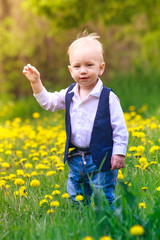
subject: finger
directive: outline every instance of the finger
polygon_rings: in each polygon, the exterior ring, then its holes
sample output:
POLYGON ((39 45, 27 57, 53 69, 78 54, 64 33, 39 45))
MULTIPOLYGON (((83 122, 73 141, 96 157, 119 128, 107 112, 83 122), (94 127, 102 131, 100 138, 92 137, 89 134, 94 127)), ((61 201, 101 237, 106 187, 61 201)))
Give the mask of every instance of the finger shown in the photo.
POLYGON ((28 71, 28 67, 26 65, 24 68, 25 71, 28 71))
POLYGON ((27 71, 23 70, 23 72, 22 70, 23 74, 27 74, 27 71))
POLYGON ((35 69, 31 64, 27 64, 27 69, 33 72, 35 71, 35 69))
POLYGON ((32 67, 31 64, 27 64, 28 69, 29 68, 32 67))
POLYGON ((114 165, 111 165, 111 170, 112 170, 116 169, 116 165, 112 164, 114 165))
POLYGON ((28 68, 28 70, 32 72, 33 73, 39 73, 37 69, 33 66, 29 65, 28 68))

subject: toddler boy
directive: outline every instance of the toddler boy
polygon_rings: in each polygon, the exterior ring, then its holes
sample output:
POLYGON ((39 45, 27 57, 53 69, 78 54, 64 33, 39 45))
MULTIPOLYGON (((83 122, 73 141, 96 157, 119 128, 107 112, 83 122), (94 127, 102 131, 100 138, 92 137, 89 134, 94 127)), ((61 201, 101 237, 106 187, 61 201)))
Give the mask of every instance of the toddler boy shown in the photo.
POLYGON ((63 89, 59 92, 49 93, 44 87, 40 78, 40 74, 37 69, 29 64, 25 66, 23 72, 30 82, 36 99, 43 108, 53 112, 57 110, 65 109, 66 113, 65 118, 67 139, 65 148, 64 163, 67 159, 70 171, 68 178, 67 189, 71 199, 75 201, 76 196, 80 194, 89 202, 94 188, 102 190, 112 208, 115 197, 115 190, 117 179, 118 169, 123 168, 125 164, 125 157, 128 140, 128 133, 119 100, 115 94, 109 88, 104 87, 100 77, 103 73, 105 68, 105 64, 103 56, 103 48, 98 35, 93 34, 83 35, 74 41, 69 47, 68 52, 70 64, 68 68, 72 77, 76 83, 71 85, 68 89, 63 89), (74 150, 68 154, 68 149, 74 147, 74 150))

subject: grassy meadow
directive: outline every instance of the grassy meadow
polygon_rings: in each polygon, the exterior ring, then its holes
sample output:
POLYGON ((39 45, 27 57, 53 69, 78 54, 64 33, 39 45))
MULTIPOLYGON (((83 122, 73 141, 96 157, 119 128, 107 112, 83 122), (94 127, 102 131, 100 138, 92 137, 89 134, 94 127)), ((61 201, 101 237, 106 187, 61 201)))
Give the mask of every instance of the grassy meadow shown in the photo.
POLYGON ((148 80, 144 77, 140 85, 130 79, 125 82, 114 82, 109 84, 121 99, 126 122, 130 136, 127 153, 125 168, 120 170, 118 176, 118 183, 116 193, 116 210, 114 213, 110 210, 106 213, 104 206, 107 201, 96 191, 92 201, 91 207, 83 207, 81 195, 77 197, 80 207, 79 209, 71 204, 66 188, 68 172, 68 166, 63 164, 63 156, 65 141, 64 112, 49 113, 41 109, 33 99, 29 99, 16 102, 1 103, 0 120, 0 221, 0 240, 42 240, 46 239, 65 240, 125 240, 135 239, 156 240, 160 239, 159 224, 160 226, 160 214, 159 216, 160 203, 159 199, 160 193, 160 180, 159 176, 160 164, 160 106, 158 106, 158 89, 148 84, 143 84, 148 80))

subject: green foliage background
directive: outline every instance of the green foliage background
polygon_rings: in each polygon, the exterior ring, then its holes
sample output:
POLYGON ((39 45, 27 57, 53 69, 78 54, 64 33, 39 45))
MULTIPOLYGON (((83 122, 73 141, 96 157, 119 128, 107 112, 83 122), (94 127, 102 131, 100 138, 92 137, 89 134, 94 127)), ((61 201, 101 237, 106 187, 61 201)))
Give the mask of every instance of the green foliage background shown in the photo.
POLYGON ((123 2, 119 0, 100 1, 92 0, 52 0, 13 0, 0 0, 0 87, 1 100, 16 99, 22 99, 32 93, 28 82, 22 74, 23 65, 30 63, 39 69, 44 84, 48 90, 52 91, 66 87, 73 82, 67 70, 68 58, 66 53, 69 45, 75 38, 77 34, 86 29, 90 32, 97 32, 101 37, 101 41, 104 46, 105 52, 106 70, 102 78, 106 85, 113 88, 122 101, 122 104, 125 108, 131 104, 140 105, 147 103, 154 108, 159 97, 159 90, 160 84, 159 80, 160 72, 160 27, 160 2, 157 0, 148 0, 140 1, 124 0, 123 2))

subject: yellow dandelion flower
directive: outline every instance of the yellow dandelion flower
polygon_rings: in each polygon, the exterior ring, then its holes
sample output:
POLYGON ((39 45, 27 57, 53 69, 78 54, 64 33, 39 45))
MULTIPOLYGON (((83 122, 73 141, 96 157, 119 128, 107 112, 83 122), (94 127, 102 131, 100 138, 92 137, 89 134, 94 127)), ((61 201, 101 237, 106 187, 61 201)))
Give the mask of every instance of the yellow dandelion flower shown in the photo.
POLYGON ((136 157, 138 158, 141 157, 142 154, 140 153, 136 153, 132 155, 136 157))
POLYGON ((59 195, 60 193, 60 191, 58 190, 54 190, 52 193, 52 195, 59 195))
POLYGON ((28 173, 27 173, 23 175, 25 176, 23 177, 30 178, 31 175, 28 173))
POLYGON ((109 236, 103 236, 98 240, 111 240, 113 239, 109 236))
POLYGON ((82 239, 83 240, 92 240, 94 239, 90 236, 87 236, 82 239))
POLYGON ((151 123, 149 127, 153 130, 159 127, 158 126, 156 123, 152 123, 152 125, 151 123))
POLYGON ((137 147, 135 146, 133 146, 129 148, 130 153, 131 152, 133 152, 137 151, 137 147))
POLYGON ((41 206, 46 203, 48 203, 48 200, 46 199, 44 199, 40 201, 39 204, 41 206))
POLYGON ((64 171, 64 167, 58 167, 57 170, 60 171, 64 171))
POLYGON ((158 150, 160 150, 160 147, 156 145, 154 147, 153 145, 150 149, 150 153, 152 153, 158 150))
POLYGON ((20 195, 23 196, 27 197, 28 193, 26 191, 26 187, 24 186, 22 186, 19 191, 20 195))
POLYGON ((143 170, 144 170, 148 168, 149 164, 150 163, 146 163, 145 165, 144 163, 143 170))
POLYGON ((147 191, 148 187, 142 187, 141 189, 145 191, 146 189, 147 191))
POLYGON ((21 158, 19 162, 21 163, 26 161, 28 159, 26 158, 21 158))
POLYGON ((6 189, 10 188, 10 185, 5 185, 5 187, 6 189))
POLYGON ((55 148, 51 148, 51 150, 49 150, 53 153, 56 153, 57 149, 55 148))
POLYGON ((40 155, 43 157, 48 155, 48 152, 46 151, 42 151, 41 150, 40 155))
POLYGON ((2 165, 2 167, 7 168, 11 167, 10 166, 10 164, 6 162, 3 162, 2 165))
POLYGON ((141 138, 141 142, 145 145, 146 145, 146 138, 141 138))
POLYGON ((16 154, 18 158, 19 156, 19 158, 22 157, 22 151, 18 150, 16 150, 16 154))
POLYGON ((12 180, 16 178, 16 174, 11 174, 8 176, 10 177, 8 178, 12 180))
POLYGON ((46 159, 44 159, 40 162, 47 165, 49 165, 50 164, 48 160, 46 159))
POLYGON ((31 181, 30 184, 31 187, 38 187, 40 185, 40 181, 36 179, 35 179, 31 181))
POLYGON ((141 157, 139 160, 139 163, 143 165, 147 163, 147 159, 145 157, 141 157))
POLYGON ((139 236, 144 235, 144 228, 140 225, 135 225, 131 227, 130 230, 130 234, 135 236, 139 236))
POLYGON ((143 145, 141 145, 137 147, 137 153, 143 154, 142 153, 144 152, 145 148, 143 145))
POLYGON ((57 169, 59 167, 64 167, 64 163, 60 162, 59 161, 56 165, 57 169))
POLYGON ((131 153, 126 153, 126 157, 130 157, 131 155, 131 153))
POLYGON ((61 187, 59 186, 61 185, 55 184, 55 188, 57 188, 57 189, 61 187))
POLYGON ((40 117, 40 114, 38 112, 34 112, 32 115, 33 118, 36 119, 40 117))
POLYGON ((15 198, 18 198, 20 193, 18 192, 20 191, 15 191, 14 194, 15 198))
POLYGON ((23 179, 19 178, 17 178, 16 180, 15 178, 14 184, 17 185, 21 185, 25 184, 25 181, 23 179))
POLYGON ((140 202, 142 203, 139 203, 139 208, 146 208, 146 204, 144 202, 140 202))
POLYGON ((140 169, 141 169, 141 166, 137 164, 135 165, 133 166, 140 169))
POLYGON ((23 176, 24 175, 24 171, 20 169, 18 169, 17 171, 16 169, 17 176, 23 176))
POLYGON ((139 133, 138 137, 142 139, 146 138, 145 137, 145 133, 143 132, 139 132, 139 133))
POLYGON ((38 161, 40 159, 37 157, 33 157, 32 160, 34 161, 38 161))
POLYGON ((38 173, 35 171, 34 170, 31 174, 31 176, 37 176, 38 173))
POLYGON ((152 161, 151 160, 150 165, 154 164, 155 165, 159 163, 156 161, 152 161))
POLYGON ((49 166, 48 166, 44 164, 40 164, 42 163, 36 165, 36 169, 41 169, 39 170, 45 169, 49 169, 49 166))
POLYGON ((48 148, 44 145, 41 145, 40 148, 41 149, 45 149, 48 148))
POLYGON ((124 179, 124 175, 123 174, 118 172, 118 177, 116 177, 120 180, 123 180, 124 179))
POLYGON ((26 167, 24 168, 30 169, 34 166, 30 163, 26 163, 24 166, 26 167))
POLYGON ((75 201, 83 201, 83 196, 81 195, 77 195, 75 199, 77 200, 75 201))
POLYGON ((67 199, 69 198, 69 194, 68 193, 64 193, 62 196, 62 198, 67 199))
POLYGON ((129 107, 129 111, 132 111, 130 112, 135 111, 135 109, 136 109, 134 105, 130 105, 129 107))
POLYGON ((0 180, 0 188, 3 186, 5 186, 6 182, 5 180, 0 180))
POLYGON ((5 153, 7 155, 12 155, 12 151, 10 150, 6 150, 5 153))
POLYGON ((53 200, 53 197, 51 195, 47 194, 46 196, 45 194, 45 198, 51 200, 53 200))
POLYGON ((54 213, 54 210, 53 209, 49 209, 47 212, 47 214, 54 213))
POLYGON ((46 175, 48 176, 52 176, 52 175, 56 174, 56 171, 48 171, 46 175))
POLYGON ((139 111, 137 112, 142 113, 146 111, 148 106, 147 105, 143 105, 142 107, 137 110, 139 111))
POLYGON ((50 207, 59 207, 60 205, 59 201, 53 201, 50 203, 50 207))
POLYGON ((160 191, 160 186, 156 188, 156 191, 160 191))

